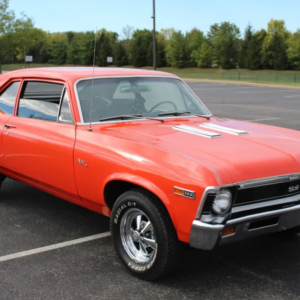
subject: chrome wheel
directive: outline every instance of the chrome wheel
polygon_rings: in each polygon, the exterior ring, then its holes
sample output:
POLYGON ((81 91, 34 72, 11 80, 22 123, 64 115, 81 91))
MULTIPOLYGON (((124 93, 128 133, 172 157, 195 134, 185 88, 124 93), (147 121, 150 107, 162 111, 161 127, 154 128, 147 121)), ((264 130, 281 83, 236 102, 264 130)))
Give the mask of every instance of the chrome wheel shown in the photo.
POLYGON ((131 208, 123 215, 120 224, 120 234, 123 246, 125 250, 131 259, 137 263, 141 264, 145 264, 151 261, 156 252, 157 246, 155 234, 154 229, 149 218, 140 210, 136 208, 131 208))

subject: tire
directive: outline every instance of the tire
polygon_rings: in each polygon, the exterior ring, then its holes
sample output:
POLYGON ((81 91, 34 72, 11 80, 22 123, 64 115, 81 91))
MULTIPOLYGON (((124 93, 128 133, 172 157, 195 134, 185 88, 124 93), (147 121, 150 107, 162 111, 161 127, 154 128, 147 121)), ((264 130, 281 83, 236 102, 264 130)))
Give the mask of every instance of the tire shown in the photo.
POLYGON ((159 199, 152 194, 142 189, 136 189, 123 193, 117 200, 113 208, 110 224, 114 247, 121 261, 127 270, 134 276, 140 279, 151 281, 160 279, 168 275, 176 269, 180 260, 180 244, 174 226, 166 209, 159 199))

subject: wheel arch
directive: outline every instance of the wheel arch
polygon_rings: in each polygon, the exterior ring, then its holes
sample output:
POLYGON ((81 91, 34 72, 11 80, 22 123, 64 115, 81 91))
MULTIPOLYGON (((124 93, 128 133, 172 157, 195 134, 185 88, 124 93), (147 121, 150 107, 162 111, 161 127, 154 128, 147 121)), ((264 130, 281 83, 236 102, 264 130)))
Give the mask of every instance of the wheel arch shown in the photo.
POLYGON ((163 203, 167 210, 175 227, 174 219, 172 216, 172 211, 170 208, 170 202, 168 198, 164 192, 158 187, 150 181, 144 178, 130 174, 117 174, 112 176, 108 179, 104 185, 103 194, 105 203, 107 207, 111 210, 115 202, 120 195, 127 191, 137 188, 142 188, 151 193, 155 196, 163 203))

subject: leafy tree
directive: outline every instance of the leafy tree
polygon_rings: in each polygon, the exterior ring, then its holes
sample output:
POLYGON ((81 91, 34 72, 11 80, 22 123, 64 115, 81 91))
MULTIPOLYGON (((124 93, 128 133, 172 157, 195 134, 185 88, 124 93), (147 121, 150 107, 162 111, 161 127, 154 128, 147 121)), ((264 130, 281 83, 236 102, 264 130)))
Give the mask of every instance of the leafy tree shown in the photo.
POLYGON ((168 46, 166 51, 166 55, 167 63, 172 66, 174 67, 181 68, 185 66, 189 58, 188 56, 188 52, 186 43, 186 39, 182 32, 180 31, 174 31, 169 41, 168 46))
POLYGON ((125 47, 123 42, 121 41, 119 41, 114 44, 113 49, 114 64, 119 67, 128 64, 128 61, 125 47))
POLYGON ((262 56, 263 62, 265 66, 273 69, 282 70, 288 68, 288 60, 287 53, 288 45, 287 41, 290 36, 290 34, 287 30, 285 26, 285 22, 282 20, 272 20, 268 24, 268 28, 266 36, 263 43, 262 56))
POLYGON ((163 37, 164 35, 165 40, 168 41, 170 40, 175 30, 173 29, 175 28, 168 28, 166 29, 161 29, 160 33, 163 37))
POLYGON ((167 63, 166 60, 166 53, 167 41, 165 37, 165 36, 160 33, 157 33, 156 36, 157 53, 156 58, 157 62, 156 60, 157 67, 165 67, 167 63))
POLYGON ((143 30, 137 30, 133 33, 132 38, 129 43, 128 52, 129 55, 129 59, 132 65, 136 67, 140 67, 147 66, 149 62, 150 64, 151 62, 151 55, 153 47, 153 40, 152 31, 145 29, 143 30))
POLYGON ((189 59, 189 64, 191 67, 195 67, 197 65, 196 58, 197 54, 196 53, 201 46, 202 43, 204 39, 204 36, 203 32, 195 28, 188 32, 186 33, 187 53, 187 55, 189 59))
POLYGON ((40 32, 34 28, 33 20, 26 15, 23 12, 21 18, 16 20, 14 23, 14 28, 16 39, 16 40, 18 47, 18 53, 17 58, 20 60, 24 60, 25 62, 25 56, 26 56, 29 49, 38 43, 39 36, 40 32))
POLYGON ((100 32, 100 37, 97 42, 97 48, 98 48, 96 61, 97 65, 102 66, 107 66, 107 57, 112 57, 113 55, 113 44, 117 41, 117 37, 118 37, 117 33, 112 32, 108 32, 104 29, 103 28, 100 32))
POLYGON ((34 61, 37 63, 47 63, 49 58, 48 54, 47 39, 47 33, 41 29, 34 28, 33 30, 32 28, 32 34, 34 37, 35 41, 33 45, 27 50, 27 54, 33 56, 34 61))
POLYGON ((2 72, 2 64, 5 58, 11 53, 13 53, 14 49, 14 45, 13 27, 15 19, 15 15, 13 11, 9 11, 9 0, 0 0, 0 75, 2 72))
POLYGON ((85 34, 83 33, 69 33, 71 32, 67 33, 68 48, 67 51, 67 63, 70 64, 79 64, 77 65, 83 64, 82 54, 84 46, 83 47, 84 42, 83 41, 85 34), (70 34, 72 35, 70 39, 70 34))
POLYGON ((246 27, 246 28, 243 41, 242 41, 239 65, 240 68, 246 68, 252 70, 262 69, 263 68, 262 61, 262 53, 261 55, 263 43, 266 36, 266 31, 262 30, 258 32, 254 32, 254 31, 251 26, 252 25, 250 25, 246 27))
POLYGON ((50 60, 48 61, 51 63, 61 65, 66 63, 67 59, 67 55, 68 45, 67 36, 63 34, 56 34, 55 37, 49 47, 50 60))
POLYGON ((205 68, 211 68, 213 63, 212 50, 210 45, 208 41, 206 40, 204 40, 198 50, 194 52, 195 54, 195 60, 197 64, 198 67, 205 68))
POLYGON ((292 35, 290 37, 288 40, 288 47, 289 45, 288 52, 288 57, 291 65, 294 69, 299 70, 300 70, 300 29, 292 35))
POLYGON ((224 69, 236 68, 238 61, 238 57, 240 45, 240 31, 238 27, 234 24, 228 22, 224 22, 220 24, 213 24, 210 29, 207 36, 210 43, 212 47, 213 57, 213 64, 220 66, 224 69))

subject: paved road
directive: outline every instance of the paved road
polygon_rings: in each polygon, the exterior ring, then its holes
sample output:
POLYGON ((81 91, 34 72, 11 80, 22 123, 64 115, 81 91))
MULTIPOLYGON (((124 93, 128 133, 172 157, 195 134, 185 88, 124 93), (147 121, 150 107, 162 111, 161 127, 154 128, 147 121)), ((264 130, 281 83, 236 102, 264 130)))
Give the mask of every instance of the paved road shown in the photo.
MULTIPOLYGON (((0 299, 41 299, 45 300, 68 299, 231 299, 300 299, 300 236, 289 237, 281 235, 262 237, 221 247, 212 252, 203 252, 191 249, 183 259, 183 268, 172 277, 156 283, 143 282, 132 277, 125 272, 117 260, 112 247, 110 237, 100 239, 72 246, 1 262, 4 256, 89 236, 109 231, 109 219, 12 180, 5 180, 0 193, 0 299)), ((191 83, 190 85, 215 115, 246 120, 257 120, 262 123, 283 126, 300 130, 299 116, 300 108, 300 91, 278 90, 263 88, 191 83)))
POLYGON ((231 118, 243 120, 253 120, 260 123, 273 125, 300 130, 300 90, 277 89, 246 86, 236 86, 221 84, 211 84, 189 83, 190 86, 212 112, 215 115, 227 118, 231 118))

